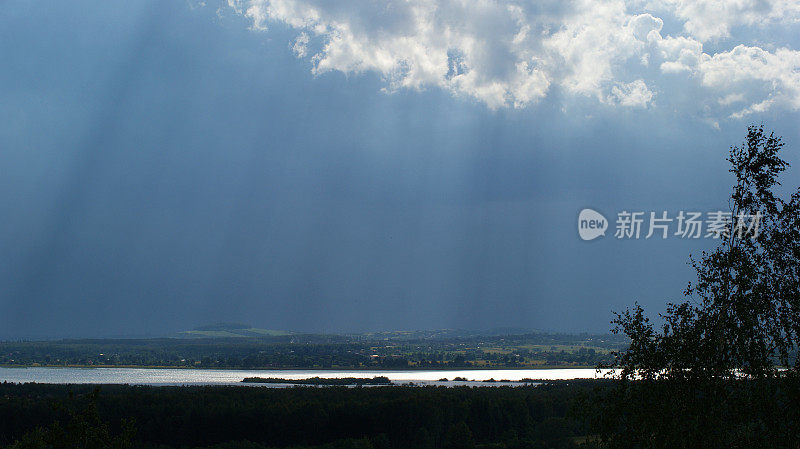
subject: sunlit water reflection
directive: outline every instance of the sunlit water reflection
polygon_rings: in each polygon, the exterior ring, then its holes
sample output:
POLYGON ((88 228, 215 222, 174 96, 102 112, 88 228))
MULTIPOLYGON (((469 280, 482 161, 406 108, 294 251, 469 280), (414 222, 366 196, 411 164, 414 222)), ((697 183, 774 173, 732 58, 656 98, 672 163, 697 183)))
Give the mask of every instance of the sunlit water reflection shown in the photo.
MULTIPOLYGON (((346 377, 365 378, 384 376, 396 384, 412 383, 422 385, 499 385, 510 384, 519 385, 518 381, 525 379, 546 380, 564 380, 603 377, 594 369, 513 369, 483 370, 417 370, 395 371, 319 370, 230 370, 184 369, 112 368, 74 368, 31 367, 27 368, 0 368, 0 382, 25 383, 29 382, 63 384, 121 384, 144 385, 242 385, 241 381, 247 377, 279 378, 296 380, 315 377, 326 378, 342 378, 346 377), (452 380, 455 378, 466 378, 468 382, 452 380)), ((276 387, 287 386, 282 384, 258 384, 259 386, 276 387)))

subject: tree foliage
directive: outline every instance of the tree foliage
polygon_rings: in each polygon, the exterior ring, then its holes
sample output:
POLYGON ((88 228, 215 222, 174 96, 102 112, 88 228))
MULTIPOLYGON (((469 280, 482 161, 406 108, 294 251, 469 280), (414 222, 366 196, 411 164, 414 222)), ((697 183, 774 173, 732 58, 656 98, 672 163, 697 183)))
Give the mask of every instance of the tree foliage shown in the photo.
POLYGON ((128 449, 132 447, 132 440, 135 433, 135 426, 132 420, 122 419, 120 435, 113 435, 108 424, 100 418, 97 407, 97 401, 99 394, 99 390, 95 390, 85 396, 89 399, 80 411, 68 410, 68 418, 64 424, 57 420, 46 426, 38 427, 24 435, 8 448, 11 449, 71 449, 75 448, 92 449, 128 449))
POLYGON ((786 200, 778 195, 778 177, 789 165, 778 156, 784 142, 772 133, 767 134, 762 127, 750 126, 743 145, 731 147, 728 159, 736 179, 730 198, 731 220, 716 249, 690 261, 698 278, 686 288, 683 302, 669 304, 660 328, 656 328, 638 304, 634 308, 616 315, 614 332, 627 334, 631 341, 629 349, 618 354, 614 366, 623 378, 704 378, 727 379, 742 375, 759 378, 775 376, 781 366, 796 370, 800 361, 796 356, 800 337, 800 199, 800 189, 786 200), (747 221, 738 217, 759 217, 758 232, 746 233, 747 221))
POLYGON ((483 448, 502 449, 543 448, 579 449, 575 439, 586 436, 586 429, 570 410, 577 398, 594 389, 596 381, 569 381, 537 386, 503 387, 319 387, 272 388, 235 386, 159 387, 105 385, 98 396, 91 385, 0 384, 0 447, 29 448, 122 448, 127 441, 135 448, 173 448, 330 449, 483 448), (125 423, 135 423, 136 433, 127 430, 125 423), (86 436, 92 444, 76 443, 86 436), (64 444, 43 444, 51 441, 68 442, 64 444))
POLYGON ((617 354, 611 367, 619 384, 593 403, 588 416, 605 447, 634 448, 798 447, 800 443, 800 395, 798 347, 800 336, 800 189, 786 198, 781 198, 779 176, 789 165, 778 155, 784 145, 780 138, 758 126, 750 126, 743 144, 731 147, 728 159, 735 181, 729 200, 731 220, 715 249, 689 261, 697 273, 697 279, 688 285, 682 301, 669 304, 658 325, 654 324, 639 304, 616 315, 614 332, 626 335, 631 340, 628 349, 617 354), (758 232, 746 233, 747 221, 738 217, 759 217, 758 232))

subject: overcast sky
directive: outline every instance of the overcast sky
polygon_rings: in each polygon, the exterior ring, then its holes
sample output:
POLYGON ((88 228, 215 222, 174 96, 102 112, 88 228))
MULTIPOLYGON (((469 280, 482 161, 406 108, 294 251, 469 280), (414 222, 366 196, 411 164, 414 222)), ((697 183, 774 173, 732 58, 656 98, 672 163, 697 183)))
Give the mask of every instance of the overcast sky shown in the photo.
POLYGON ((713 239, 653 238, 614 238, 619 211, 669 212, 726 210, 731 180, 725 160, 728 146, 742 142, 748 124, 763 123, 787 141, 785 158, 795 165, 783 178, 786 187, 800 186, 800 2, 794 0, 414 1, 253 0, 7 2, 0 13, 0 338, 87 336, 162 335, 208 323, 233 320, 267 328, 314 332, 411 329, 516 327, 573 331, 607 332, 612 313, 638 301, 655 314, 679 296, 692 276, 687 257, 714 245, 713 239), (584 207, 599 211, 611 222, 605 237, 583 242, 577 232, 577 216, 584 207))

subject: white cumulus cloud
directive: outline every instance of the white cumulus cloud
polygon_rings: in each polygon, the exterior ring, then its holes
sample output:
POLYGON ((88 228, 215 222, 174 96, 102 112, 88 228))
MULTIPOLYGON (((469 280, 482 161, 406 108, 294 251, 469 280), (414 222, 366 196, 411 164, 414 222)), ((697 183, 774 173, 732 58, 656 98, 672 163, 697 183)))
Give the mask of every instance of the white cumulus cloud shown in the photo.
POLYGON ((612 87, 608 102, 622 105, 623 106, 644 108, 653 100, 653 94, 646 85, 643 80, 639 79, 627 84, 620 83, 612 87))
POLYGON ((701 41, 705 41, 730 37, 732 29, 738 26, 755 27, 762 27, 797 23, 800 18, 800 3, 796 0, 651 0, 647 6, 659 10, 666 10, 683 20, 683 27, 686 32, 701 41))
POLYGON ((718 115, 736 118, 778 107, 800 110, 800 53, 794 49, 751 42, 736 42, 715 52, 706 51, 704 46, 721 38, 732 40, 731 34, 736 28, 796 27, 800 13, 800 1, 732 0, 389 0, 228 0, 229 6, 251 19, 253 29, 267 29, 271 22, 282 22, 298 30, 297 38, 289 46, 298 57, 311 60, 316 75, 331 71, 350 73, 377 72, 386 81, 386 90, 440 88, 459 96, 474 98, 492 108, 512 107, 521 108, 537 103, 556 89, 569 95, 593 99, 609 107, 646 108, 653 104, 657 92, 693 85, 706 92, 718 115), (673 21, 670 28, 681 30, 678 34, 662 34, 667 20, 673 21))

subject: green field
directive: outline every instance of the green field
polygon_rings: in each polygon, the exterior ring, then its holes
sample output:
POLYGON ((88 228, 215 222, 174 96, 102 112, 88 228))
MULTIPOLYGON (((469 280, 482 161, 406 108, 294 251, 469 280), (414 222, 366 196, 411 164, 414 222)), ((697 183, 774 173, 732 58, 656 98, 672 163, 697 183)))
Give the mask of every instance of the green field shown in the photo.
POLYGON ((183 332, 172 338, 144 339, 82 339, 47 341, 0 342, 0 366, 149 366, 200 368, 330 369, 409 369, 591 367, 610 359, 612 351, 624 347, 625 339, 606 335, 573 335, 536 332, 510 335, 483 335, 479 333, 453 330, 380 333, 376 334, 304 334, 255 328, 250 326, 216 325, 183 332))

